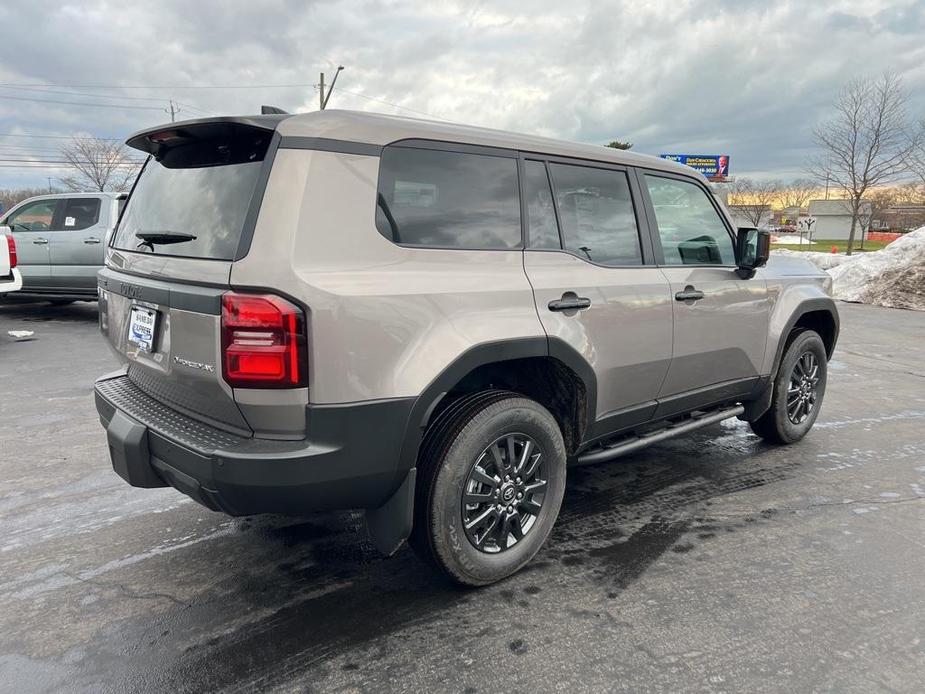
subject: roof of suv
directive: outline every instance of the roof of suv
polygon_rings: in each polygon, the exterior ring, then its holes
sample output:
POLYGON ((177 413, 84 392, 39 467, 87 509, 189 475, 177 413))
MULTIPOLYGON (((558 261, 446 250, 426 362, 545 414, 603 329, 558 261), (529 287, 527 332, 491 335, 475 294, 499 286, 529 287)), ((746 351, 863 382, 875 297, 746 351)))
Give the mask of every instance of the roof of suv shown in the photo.
POLYGON ((293 115, 279 120, 277 131, 284 137, 320 137, 383 145, 406 139, 424 139, 511 149, 569 157, 596 160, 700 176, 690 168, 658 157, 604 147, 447 122, 344 110, 327 110, 293 115))

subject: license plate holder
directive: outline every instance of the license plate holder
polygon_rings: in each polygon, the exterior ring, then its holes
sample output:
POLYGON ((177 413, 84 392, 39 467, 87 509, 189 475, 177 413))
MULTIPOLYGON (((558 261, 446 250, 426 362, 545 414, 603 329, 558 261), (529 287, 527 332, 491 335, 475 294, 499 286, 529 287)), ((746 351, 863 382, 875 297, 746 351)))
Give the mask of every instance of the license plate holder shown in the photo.
POLYGON ((137 305, 131 307, 131 311, 129 325, 128 342, 138 347, 140 351, 147 353, 153 352, 158 318, 158 312, 153 309, 137 305))

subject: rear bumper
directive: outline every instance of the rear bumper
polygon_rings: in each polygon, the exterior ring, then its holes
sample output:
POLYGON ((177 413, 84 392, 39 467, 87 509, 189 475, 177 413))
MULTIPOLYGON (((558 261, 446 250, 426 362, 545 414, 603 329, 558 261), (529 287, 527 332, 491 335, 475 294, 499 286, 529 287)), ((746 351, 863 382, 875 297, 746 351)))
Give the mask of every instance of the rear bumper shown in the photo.
POLYGON ((388 501, 408 477, 409 471, 398 469, 402 442, 413 399, 398 399, 357 404, 308 407, 308 429, 306 441, 286 441, 240 437, 188 416, 148 396, 121 371, 101 378, 95 385, 95 405, 107 435, 113 467, 130 485, 142 487, 172 486, 211 509, 238 516, 260 513, 301 514, 319 510, 378 508, 388 501))
POLYGON ((21 290, 22 284, 22 278, 20 272, 17 268, 13 268, 8 276, 0 277, 0 294, 17 291, 21 290))

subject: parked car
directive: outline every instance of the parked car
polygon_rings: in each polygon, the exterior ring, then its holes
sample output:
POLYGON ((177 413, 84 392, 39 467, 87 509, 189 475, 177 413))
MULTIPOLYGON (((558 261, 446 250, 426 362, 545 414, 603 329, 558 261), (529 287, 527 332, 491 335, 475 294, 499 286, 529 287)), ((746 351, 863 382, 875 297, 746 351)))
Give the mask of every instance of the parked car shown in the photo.
POLYGON ((0 298, 8 293, 18 291, 23 286, 20 271, 17 266, 18 258, 15 241, 8 228, 0 227, 0 298))
POLYGON ((699 173, 675 163, 630 152, 470 127, 362 113, 327 111, 310 114, 205 119, 149 128, 126 142, 150 156, 136 183, 100 274, 101 328, 124 366, 96 382, 95 397, 116 472, 134 487, 173 486, 209 508, 233 515, 364 508, 374 545, 391 553, 408 537, 419 554, 464 585, 485 585, 514 573, 532 558, 551 532, 562 502, 568 465, 596 463, 728 418, 740 417, 769 442, 791 443, 803 438, 819 414, 839 325, 828 276, 806 261, 781 258, 768 266, 768 232, 735 228, 699 173))
POLYGON ((96 274, 103 266, 105 245, 118 219, 119 212, 127 195, 123 193, 69 193, 44 195, 27 199, 14 206, 0 219, 0 223, 10 228, 17 243, 23 285, 19 296, 47 299, 54 303, 69 303, 75 300, 95 300, 97 296, 96 274))

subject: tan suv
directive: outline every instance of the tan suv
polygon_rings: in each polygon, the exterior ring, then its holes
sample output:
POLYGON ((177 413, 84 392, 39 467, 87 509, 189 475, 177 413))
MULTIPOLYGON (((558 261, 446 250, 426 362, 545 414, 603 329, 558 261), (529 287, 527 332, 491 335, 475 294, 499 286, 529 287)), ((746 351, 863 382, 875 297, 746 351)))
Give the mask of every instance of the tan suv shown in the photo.
POLYGON ((558 515, 568 466, 604 461, 656 441, 738 415, 767 440, 788 443, 804 437, 818 415, 839 323, 828 278, 807 262, 779 259, 766 266, 769 236, 752 228, 736 230, 702 177, 682 165, 638 154, 478 128, 353 112, 325 111, 311 114, 221 118, 171 124, 137 133, 127 144, 151 155, 129 198, 99 277, 101 328, 125 365, 96 383, 96 400, 116 471, 134 487, 173 486, 208 507, 234 515, 365 508, 372 541, 387 553, 409 538, 417 551, 462 584, 483 585, 506 577, 527 563, 544 543, 558 515))

